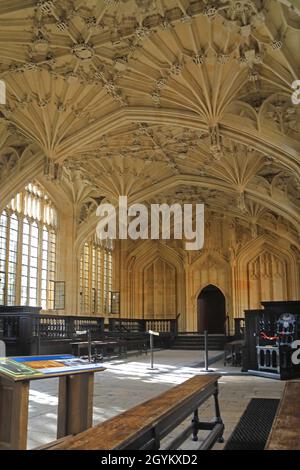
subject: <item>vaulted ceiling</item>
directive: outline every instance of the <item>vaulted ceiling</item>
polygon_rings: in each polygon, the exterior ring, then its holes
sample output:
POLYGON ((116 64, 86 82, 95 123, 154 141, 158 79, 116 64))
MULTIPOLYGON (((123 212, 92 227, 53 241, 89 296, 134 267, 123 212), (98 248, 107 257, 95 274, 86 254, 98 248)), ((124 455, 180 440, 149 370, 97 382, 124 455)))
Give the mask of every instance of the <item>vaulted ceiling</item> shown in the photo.
POLYGON ((1 186, 14 183, 16 187, 31 178, 44 174, 59 182, 79 205, 104 196, 113 202, 119 194, 127 194, 131 201, 204 201, 211 209, 262 224, 266 213, 284 221, 300 244, 300 139, 300 106, 293 105, 291 99, 293 81, 300 78, 300 0, 0 0, 0 77, 7 85, 7 105, 1 106, 0 143, 1 186))

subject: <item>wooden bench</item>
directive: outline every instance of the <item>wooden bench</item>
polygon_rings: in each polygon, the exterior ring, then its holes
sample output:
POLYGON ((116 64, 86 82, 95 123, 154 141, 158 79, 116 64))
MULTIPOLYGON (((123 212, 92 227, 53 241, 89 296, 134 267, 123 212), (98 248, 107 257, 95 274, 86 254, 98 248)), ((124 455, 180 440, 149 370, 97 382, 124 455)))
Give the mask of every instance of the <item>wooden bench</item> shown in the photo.
POLYGON ((300 381, 290 381, 286 383, 283 395, 281 399, 265 449, 266 450, 300 450, 300 381))
POLYGON ((75 436, 69 436, 59 441, 53 442, 38 449, 49 450, 144 450, 159 449, 161 440, 190 415, 192 415, 192 420, 189 426, 167 446, 168 450, 177 449, 191 434, 194 441, 198 441, 198 431, 203 429, 210 432, 201 443, 198 449, 210 449, 217 440, 223 441, 224 426, 220 414, 218 399, 218 380, 221 375, 207 375, 198 375, 171 389, 106 421, 75 436), (215 418, 210 422, 200 422, 197 408, 204 403, 210 396, 214 396, 215 418))

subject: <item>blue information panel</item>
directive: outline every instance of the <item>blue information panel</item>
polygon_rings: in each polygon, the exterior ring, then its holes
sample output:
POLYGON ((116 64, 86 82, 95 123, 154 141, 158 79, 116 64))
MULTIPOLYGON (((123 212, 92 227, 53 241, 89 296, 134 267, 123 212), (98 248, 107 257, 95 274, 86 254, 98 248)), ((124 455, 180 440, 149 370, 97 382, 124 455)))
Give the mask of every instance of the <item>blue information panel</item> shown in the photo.
POLYGON ((19 364, 21 370, 19 374, 20 376, 22 371, 27 376, 33 375, 34 372, 42 375, 53 374, 59 374, 83 371, 91 371, 103 366, 99 363, 89 363, 87 360, 81 359, 71 355, 52 355, 50 356, 35 356, 13 357, 7 358, 10 363, 10 367, 13 373, 13 365, 15 364, 17 369, 19 364))

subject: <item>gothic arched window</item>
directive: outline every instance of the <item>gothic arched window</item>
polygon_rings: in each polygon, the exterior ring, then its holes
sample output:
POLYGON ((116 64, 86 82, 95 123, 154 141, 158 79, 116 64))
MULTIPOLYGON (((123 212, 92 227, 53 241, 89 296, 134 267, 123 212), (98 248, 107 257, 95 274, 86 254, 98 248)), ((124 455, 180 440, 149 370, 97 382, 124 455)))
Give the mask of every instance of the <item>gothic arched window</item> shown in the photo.
POLYGON ((0 305, 21 305, 40 306, 45 310, 50 310, 54 308, 54 292, 56 245, 57 215, 51 201, 40 186, 36 184, 29 184, 24 190, 16 195, 0 215, 0 305))
POLYGON ((106 314, 110 312, 110 293, 112 289, 112 255, 111 251, 104 248, 93 238, 83 245, 80 258, 80 299, 81 303, 80 307, 81 313, 90 314, 106 314))

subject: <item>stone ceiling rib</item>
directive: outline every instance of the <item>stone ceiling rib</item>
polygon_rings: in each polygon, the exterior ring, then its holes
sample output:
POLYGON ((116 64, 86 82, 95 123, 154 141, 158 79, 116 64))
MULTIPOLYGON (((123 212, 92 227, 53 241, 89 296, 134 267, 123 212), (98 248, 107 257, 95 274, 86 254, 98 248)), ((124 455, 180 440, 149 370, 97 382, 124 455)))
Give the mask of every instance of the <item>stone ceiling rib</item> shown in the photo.
POLYGON ((12 13, 17 12, 20 10, 26 10, 26 9, 34 7, 36 5, 36 1, 34 0, 2 0, 0 6, 0 15, 5 15, 9 13, 12 13))
POLYGON ((35 150, 59 164, 71 194, 91 194, 116 198, 119 192, 126 192, 131 198, 156 196, 165 186, 176 199, 176 184, 184 184, 187 195, 191 184, 208 192, 207 198, 218 206, 238 215, 246 196, 252 205, 258 202, 281 217, 285 211, 287 220, 299 228, 298 205, 300 112, 290 103, 292 80, 300 77, 300 6, 299 1, 281 0, 216 0, 213 5, 205 0, 161 0, 141 2, 135 0, 111 1, 85 0, 1 0, 0 5, 0 77, 7 83, 8 99, 1 116, 0 129, 5 128, 10 140, 10 146, 0 144, 0 165, 3 158, 5 167, 9 154, 13 160, 20 145, 35 144, 35 150), (272 199, 277 177, 282 179, 286 199, 283 209, 272 199), (278 171, 288 175, 276 176, 278 171))
MULTIPOLYGON (((185 178, 183 174, 182 176, 169 178, 167 181, 158 183, 156 186, 148 186, 138 193, 132 195, 129 199, 129 204, 139 201, 144 201, 156 194, 160 194, 163 188, 164 191, 171 188, 175 188, 181 185, 189 187, 197 187, 204 188, 203 187, 212 189, 217 188, 224 192, 236 195, 236 191, 232 187, 232 185, 225 185, 224 182, 219 182, 215 180, 209 181, 207 178, 202 180, 197 177, 193 177, 188 174, 185 178)), ((287 214, 286 208, 282 208, 282 202, 278 201, 278 202, 269 197, 265 197, 260 194, 258 198, 257 194, 253 190, 247 189, 246 194, 249 194, 254 202, 262 204, 267 208, 276 212, 291 222, 299 232, 300 230, 300 225, 298 211, 292 209, 290 208, 287 214)))

